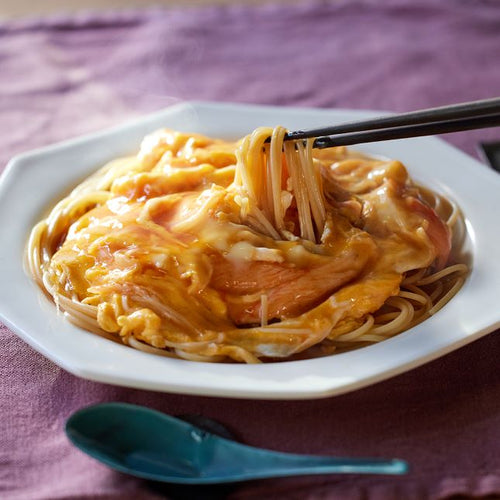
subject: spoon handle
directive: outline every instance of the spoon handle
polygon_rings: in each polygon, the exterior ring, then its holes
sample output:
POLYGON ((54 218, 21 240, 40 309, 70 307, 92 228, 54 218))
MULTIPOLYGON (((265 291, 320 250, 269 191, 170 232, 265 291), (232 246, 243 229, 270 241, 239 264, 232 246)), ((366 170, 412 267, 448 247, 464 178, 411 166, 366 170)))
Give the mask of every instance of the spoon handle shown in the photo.
POLYGON ((301 455, 263 450, 260 460, 254 461, 246 471, 247 478, 254 477, 277 477, 316 474, 329 474, 333 473, 348 474, 387 474, 394 475, 405 474, 408 470, 408 466, 405 461, 398 459, 370 458, 355 458, 307 455, 301 455))

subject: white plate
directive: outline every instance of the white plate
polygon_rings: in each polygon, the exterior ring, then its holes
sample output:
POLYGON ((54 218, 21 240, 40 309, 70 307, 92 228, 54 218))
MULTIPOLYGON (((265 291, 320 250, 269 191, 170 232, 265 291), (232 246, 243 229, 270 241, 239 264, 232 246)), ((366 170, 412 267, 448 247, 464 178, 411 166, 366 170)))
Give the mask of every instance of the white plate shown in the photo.
POLYGON ((320 359, 256 365, 198 363, 150 355, 102 338, 71 325, 38 288, 23 269, 23 254, 30 229, 53 204, 90 173, 109 160, 136 151, 143 136, 157 128, 166 127, 226 138, 237 138, 262 125, 283 125, 291 129, 307 128, 373 116, 373 112, 284 108, 195 102, 177 105, 124 126, 24 154, 11 161, 0 182, 0 241, 2 245, 0 260, 0 318, 23 339, 38 351, 71 373, 92 380, 131 387, 178 393, 248 398, 287 399, 316 398, 348 392, 401 373, 443 355, 500 327, 500 260, 498 251, 500 244, 498 197, 500 190, 500 175, 436 138, 421 138, 364 145, 357 148, 368 153, 399 159, 405 163, 416 180, 454 199, 466 215, 467 231, 466 249, 472 256, 472 273, 456 297, 433 317, 416 327, 382 343, 350 352, 320 359))

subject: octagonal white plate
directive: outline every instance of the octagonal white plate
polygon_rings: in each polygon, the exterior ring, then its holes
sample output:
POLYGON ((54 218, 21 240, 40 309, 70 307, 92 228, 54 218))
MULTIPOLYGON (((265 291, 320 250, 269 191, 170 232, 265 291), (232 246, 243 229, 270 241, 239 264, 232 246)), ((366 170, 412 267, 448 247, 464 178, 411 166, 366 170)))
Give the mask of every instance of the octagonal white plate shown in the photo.
POLYGON ((364 145, 356 148, 368 153, 395 158, 404 162, 416 180, 454 199, 460 206, 466 218, 467 234, 465 249, 472 257, 472 272, 458 295, 437 314, 420 325, 387 341, 354 351, 318 359, 258 365, 218 364, 198 363, 150 355, 99 337, 70 324, 38 288, 24 270, 23 254, 30 229, 53 204, 90 173, 109 160, 136 151, 144 135, 158 128, 166 127, 226 138, 237 138, 262 125, 283 125, 292 130, 361 119, 378 113, 357 111, 304 109, 192 102, 174 106, 155 114, 117 128, 24 154, 11 161, 0 180, 0 319, 35 349, 71 373, 92 380, 131 387, 178 393, 248 398, 286 399, 313 398, 334 395, 360 388, 413 368, 445 354, 500 327, 500 243, 498 199, 500 191, 500 176, 485 166, 436 138, 423 138, 364 145))

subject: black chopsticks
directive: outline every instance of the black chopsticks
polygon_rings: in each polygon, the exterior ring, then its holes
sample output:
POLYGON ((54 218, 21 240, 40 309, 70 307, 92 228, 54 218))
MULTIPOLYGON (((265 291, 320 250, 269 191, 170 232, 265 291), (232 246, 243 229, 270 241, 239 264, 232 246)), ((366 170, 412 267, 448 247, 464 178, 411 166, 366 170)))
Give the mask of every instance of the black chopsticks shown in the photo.
POLYGON ((467 130, 498 126, 500 125, 500 98, 494 98, 485 100, 476 101, 381 117, 356 122, 352 122, 328 127, 290 132, 286 134, 285 140, 294 140, 316 137, 313 147, 321 148, 362 143, 448 133, 467 130))
POLYGON ((399 139, 422 136, 442 134, 489 127, 500 126, 500 113, 497 115, 485 116, 456 120, 404 126, 342 134, 317 138, 313 143, 313 147, 319 149, 337 146, 346 146, 355 144, 399 139))

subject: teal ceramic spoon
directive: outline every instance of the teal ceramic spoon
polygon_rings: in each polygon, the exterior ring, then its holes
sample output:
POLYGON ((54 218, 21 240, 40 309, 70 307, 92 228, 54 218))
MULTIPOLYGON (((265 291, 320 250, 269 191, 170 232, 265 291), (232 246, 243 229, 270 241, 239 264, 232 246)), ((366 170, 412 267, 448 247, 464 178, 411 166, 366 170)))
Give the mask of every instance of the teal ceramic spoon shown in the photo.
POLYGON ((71 416, 66 425, 66 432, 69 438, 79 449, 116 470, 143 478, 171 483, 194 484, 209 484, 234 482, 262 478, 334 473, 389 474, 404 474, 407 470, 407 463, 398 459, 362 458, 344 458, 283 453, 248 446, 215 435, 184 421, 144 407, 121 403, 105 403, 82 409, 71 416))

